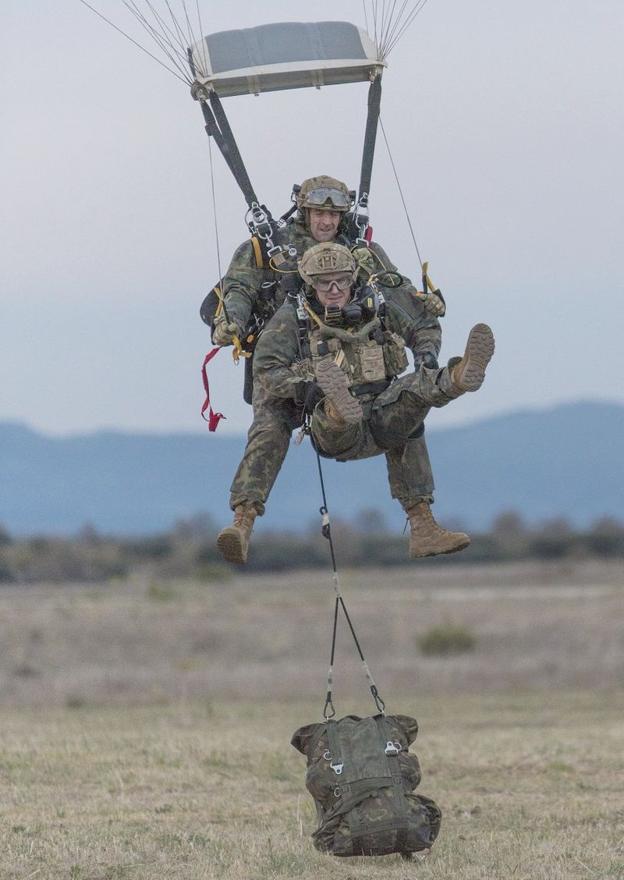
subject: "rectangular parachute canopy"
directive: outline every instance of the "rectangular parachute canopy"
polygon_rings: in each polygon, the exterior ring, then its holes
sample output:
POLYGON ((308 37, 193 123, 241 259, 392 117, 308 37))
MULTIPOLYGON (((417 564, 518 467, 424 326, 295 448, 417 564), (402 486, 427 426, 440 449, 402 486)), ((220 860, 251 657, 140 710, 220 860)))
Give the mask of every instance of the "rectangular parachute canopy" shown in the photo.
POLYGON ((191 48, 198 82, 216 91, 221 97, 363 81, 368 81, 383 70, 384 63, 379 60, 376 46, 365 31, 348 22, 326 21, 315 23, 284 22, 237 30, 224 31, 207 36, 191 48))

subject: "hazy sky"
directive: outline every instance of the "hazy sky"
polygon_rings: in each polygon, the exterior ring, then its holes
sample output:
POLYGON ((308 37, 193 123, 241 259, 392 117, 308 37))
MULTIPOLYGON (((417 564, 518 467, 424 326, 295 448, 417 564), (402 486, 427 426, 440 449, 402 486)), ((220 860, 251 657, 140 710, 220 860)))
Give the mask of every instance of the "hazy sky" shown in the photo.
MULTIPOLYGON (((448 301, 443 356, 459 353, 468 328, 476 321, 489 321, 497 336, 497 353, 483 390, 431 415, 431 427, 516 409, 584 398, 624 400, 623 305, 624 5, 621 0, 430 0, 392 56, 385 78, 382 112, 423 254, 448 301)), ((2 212, 0 314, 0 420, 15 419, 59 434, 105 427, 152 430, 202 430, 200 364, 211 342, 197 312, 203 295, 217 278, 207 144, 199 109, 186 88, 74 0, 3 0, 0 163, 2 212)), ((357 185, 366 102, 365 84, 229 99, 226 105, 257 191, 278 214, 287 208, 291 184, 313 174, 330 173, 357 185)), ((199 0, 207 32, 280 20, 364 19, 360 1, 199 0)), ((371 205, 375 235, 405 274, 418 276, 418 266, 383 145, 379 142, 371 205)), ((211 374, 217 406, 229 416, 219 431, 244 431, 251 413, 241 399, 242 373, 222 351, 211 374)), ((216 153, 221 248, 224 262, 245 235, 243 200, 216 153)), ((139 33, 119 0, 91 0, 117 22, 139 33)))

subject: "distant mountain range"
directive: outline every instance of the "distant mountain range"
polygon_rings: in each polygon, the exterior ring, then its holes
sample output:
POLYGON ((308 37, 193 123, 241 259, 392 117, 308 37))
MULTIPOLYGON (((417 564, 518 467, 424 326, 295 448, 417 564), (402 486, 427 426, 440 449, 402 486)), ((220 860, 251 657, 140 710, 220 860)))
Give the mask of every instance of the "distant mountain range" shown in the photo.
MULTIPOLYGON (((175 521, 206 511, 219 526, 229 520, 228 487, 245 445, 245 438, 210 434, 139 434, 109 431, 61 438, 46 436, 18 423, 0 423, 0 523, 13 534, 73 533, 87 522, 104 533, 145 534, 168 529, 175 521)), ((525 411, 488 419, 467 426, 433 430, 427 434, 437 487, 435 511, 438 519, 458 521, 475 530, 487 528, 496 514, 513 509, 532 523, 562 515, 581 527, 606 514, 624 520, 624 405, 603 403, 574 403, 542 411, 525 411)), ((346 464, 325 461, 330 510, 335 518, 352 519, 365 509, 378 509, 391 527, 401 527, 404 518, 398 504, 389 497, 384 457, 346 464)), ((291 447, 260 528, 301 530, 317 517, 320 497, 315 459, 308 442, 291 447)))

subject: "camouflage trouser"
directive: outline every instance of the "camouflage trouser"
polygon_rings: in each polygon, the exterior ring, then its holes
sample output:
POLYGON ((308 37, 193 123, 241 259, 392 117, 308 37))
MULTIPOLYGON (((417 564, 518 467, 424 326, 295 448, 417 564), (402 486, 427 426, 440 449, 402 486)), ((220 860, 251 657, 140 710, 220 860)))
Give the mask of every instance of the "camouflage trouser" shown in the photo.
POLYGON ((311 425, 314 442, 323 454, 341 461, 360 459, 385 454, 392 497, 398 500, 405 511, 432 494, 433 481, 425 440, 418 437, 430 407, 442 407, 459 395, 451 386, 448 368, 432 370, 423 367, 419 371, 400 378, 387 389, 364 406, 364 420, 356 424, 346 424, 337 428, 335 420, 326 417, 322 402, 316 408, 311 425), (426 472, 429 476, 430 492, 423 492, 423 476, 426 472))
MULTIPOLYGON (((254 418, 248 433, 248 439, 243 457, 230 488, 230 506, 232 510, 241 503, 252 503, 261 516, 264 512, 266 502, 287 453, 292 431, 302 424, 301 407, 297 407, 292 400, 272 397, 256 382, 253 394, 253 408, 254 418)), ((415 499, 412 503, 422 500, 433 501, 434 482, 425 440, 420 429, 419 435, 409 440, 409 451, 390 450, 386 452, 390 474, 407 471, 410 476, 410 497, 415 499)), ((378 454, 382 449, 369 454, 378 454)), ((348 456, 353 458, 366 456, 348 456)), ((394 484, 391 476, 390 485, 394 484)))
POLYGON ((296 405, 292 399, 282 399, 271 396, 256 382, 253 392, 253 421, 249 430, 246 448, 230 488, 230 506, 232 510, 241 503, 252 503, 260 515, 264 513, 266 501, 274 484, 287 453, 292 431, 303 424, 302 407, 296 405))

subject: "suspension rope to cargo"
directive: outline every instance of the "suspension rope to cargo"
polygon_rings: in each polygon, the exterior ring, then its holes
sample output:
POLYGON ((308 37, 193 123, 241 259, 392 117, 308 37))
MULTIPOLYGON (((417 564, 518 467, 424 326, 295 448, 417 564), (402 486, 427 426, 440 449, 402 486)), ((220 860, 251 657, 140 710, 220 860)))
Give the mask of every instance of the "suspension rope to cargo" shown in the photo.
POLYGON ((335 595, 331 649, 327 683, 327 688, 323 716, 326 721, 333 718, 336 713, 333 701, 333 675, 339 613, 342 609, 354 641, 371 694, 378 712, 384 715, 385 703, 379 693, 378 689, 362 650, 355 628, 348 611, 342 594, 329 515, 324 479, 319 451, 315 448, 322 498, 322 505, 319 510, 321 517, 321 533, 328 540, 330 549, 335 595))

